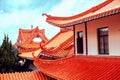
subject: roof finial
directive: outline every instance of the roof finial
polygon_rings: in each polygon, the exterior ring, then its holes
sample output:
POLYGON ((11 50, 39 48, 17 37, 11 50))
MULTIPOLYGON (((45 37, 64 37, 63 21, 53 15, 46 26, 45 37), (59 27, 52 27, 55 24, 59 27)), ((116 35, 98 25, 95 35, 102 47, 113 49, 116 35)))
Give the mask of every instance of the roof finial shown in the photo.
POLYGON ((49 15, 45 13, 43 13, 42 16, 50 17, 52 15, 49 15))
POLYGON ((31 25, 31 29, 33 29, 33 25, 31 25))

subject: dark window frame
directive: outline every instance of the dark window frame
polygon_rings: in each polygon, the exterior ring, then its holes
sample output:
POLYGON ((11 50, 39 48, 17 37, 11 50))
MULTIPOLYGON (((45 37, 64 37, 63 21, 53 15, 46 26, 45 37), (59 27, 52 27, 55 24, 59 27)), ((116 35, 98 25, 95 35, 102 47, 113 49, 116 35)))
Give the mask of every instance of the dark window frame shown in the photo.
POLYGON ((98 28, 97 32, 98 32, 97 36, 98 34, 98 51, 99 55, 109 55, 109 41, 108 37, 109 37, 108 31, 109 31, 108 27, 101 27, 103 28, 98 28), (107 32, 105 32, 106 30, 104 29, 107 29, 107 32), (102 30, 103 30, 103 31, 102 32, 102 30), (105 31, 104 32, 104 30, 105 30, 105 31))
POLYGON ((77 54, 83 54, 84 53, 83 40, 83 31, 79 31, 78 33, 77 31, 77 54), (81 36, 81 34, 82 34, 82 35, 81 36))

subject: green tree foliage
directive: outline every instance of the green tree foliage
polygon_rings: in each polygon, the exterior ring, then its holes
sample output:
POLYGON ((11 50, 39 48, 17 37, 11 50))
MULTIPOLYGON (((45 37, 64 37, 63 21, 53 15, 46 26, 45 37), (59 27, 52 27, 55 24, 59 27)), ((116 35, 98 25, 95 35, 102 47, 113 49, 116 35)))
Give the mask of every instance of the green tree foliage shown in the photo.
POLYGON ((9 39, 7 35, 5 35, 3 41, 2 45, 0 47, 0 73, 13 72, 15 71, 15 67, 17 63, 17 58, 18 60, 17 56, 17 52, 18 53, 17 49, 13 47, 11 41, 9 41, 9 39))

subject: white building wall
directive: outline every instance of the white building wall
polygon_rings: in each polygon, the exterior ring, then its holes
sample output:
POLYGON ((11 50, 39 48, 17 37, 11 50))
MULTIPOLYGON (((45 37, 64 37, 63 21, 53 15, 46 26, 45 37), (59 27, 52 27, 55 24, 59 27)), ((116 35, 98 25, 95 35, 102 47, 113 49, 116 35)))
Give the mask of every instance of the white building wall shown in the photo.
MULTIPOLYGON (((98 34, 97 32, 98 28, 108 27, 108 31, 109 45, 109 55, 112 56, 120 56, 120 14, 116 14, 118 15, 113 15, 108 17, 102 18, 88 22, 87 23, 88 43, 88 55, 98 55, 98 34)), ((86 49, 85 34, 85 27, 84 23, 82 24, 75 25, 75 39, 77 39, 77 32, 82 31, 83 31, 83 40, 84 52, 84 56, 86 53, 86 49)), ((77 44, 76 40, 75 43, 76 44, 77 44)), ((77 45, 76 48, 77 49, 77 45)), ((77 54, 77 50, 76 51, 77 54)))
POLYGON ((91 21, 87 23, 88 27, 88 51, 89 55, 98 55, 98 42, 97 29, 100 28, 104 27, 108 27, 108 34, 109 42, 108 40, 109 44, 109 55, 114 56, 120 56, 120 13, 119 15, 115 15, 103 18, 96 20, 91 21))
POLYGON ((85 30, 84 23, 82 24, 75 25, 75 42, 76 46, 75 44, 76 49, 75 47, 76 51, 75 49, 76 55, 78 55, 77 50, 77 32, 83 31, 83 55, 86 55, 86 49, 85 36, 85 30))

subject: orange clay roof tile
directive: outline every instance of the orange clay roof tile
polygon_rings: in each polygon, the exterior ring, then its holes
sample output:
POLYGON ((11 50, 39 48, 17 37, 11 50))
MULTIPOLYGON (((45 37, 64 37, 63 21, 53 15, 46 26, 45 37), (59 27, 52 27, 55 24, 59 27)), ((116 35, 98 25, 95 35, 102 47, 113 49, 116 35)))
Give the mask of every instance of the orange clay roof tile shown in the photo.
POLYGON ((72 79, 77 80, 119 80, 120 78, 120 57, 107 57, 103 56, 105 57, 100 56, 102 57, 94 56, 74 56, 72 57, 59 59, 57 60, 44 60, 37 58, 36 57, 34 63, 43 73, 47 73, 46 74, 57 79, 70 80, 74 80, 72 79))
POLYGON ((41 51, 40 47, 39 49, 30 51, 31 52, 22 52, 19 54, 18 55, 19 57, 29 59, 34 59, 32 55, 33 51, 35 53, 33 54, 37 57, 40 53, 41 51))
POLYGON ((47 20, 46 21, 51 24, 57 26, 61 27, 65 27, 73 25, 80 23, 83 23, 84 22, 93 20, 108 16, 118 14, 120 13, 120 0, 106 0, 106 1, 88 10, 84 12, 73 16, 67 17, 57 17, 45 14, 42 14, 47 16, 47 20))
MULTIPOLYGON (((18 41, 17 41, 16 45, 20 46, 23 47, 21 46, 25 47, 27 47, 22 45, 25 44, 26 45, 27 43, 30 47, 30 44, 32 46, 31 42, 32 43, 34 43, 33 40, 35 37, 39 37, 43 40, 41 41, 47 42, 48 40, 45 35, 45 33, 44 29, 40 30, 38 28, 37 26, 35 29, 19 29, 18 41)), ((38 44, 39 44, 39 43, 38 42, 38 44)), ((33 45, 34 47, 34 44, 33 45)))
POLYGON ((71 30, 64 32, 61 31, 50 40, 48 41, 50 42, 46 43, 45 47, 48 48, 53 47, 57 47, 62 43, 64 42, 72 36, 73 36, 73 31, 71 30))
POLYGON ((50 80, 51 79, 52 80, 52 78, 49 77, 42 73, 38 71, 34 71, 30 72, 22 72, 8 73, 0 74, 0 80, 50 80))
POLYGON ((38 55, 39 54, 38 50, 40 50, 40 44, 43 44, 47 42, 48 40, 45 35, 45 30, 44 29, 40 30, 39 31, 38 27, 37 27, 33 29, 19 29, 18 41, 14 44, 16 45, 18 49, 21 54, 19 56, 23 58, 29 58, 27 59, 31 58, 32 59, 33 58, 31 52, 35 51, 36 54, 36 51, 38 55), (37 37, 41 38, 42 41, 40 42, 36 42, 32 40, 35 38, 39 38, 37 37))
POLYGON ((62 31, 64 32, 61 31, 55 36, 50 40, 47 42, 49 43, 47 43, 43 46, 41 46, 42 52, 41 53, 49 55, 63 57, 67 56, 67 55, 69 52, 71 48, 68 48, 72 45, 73 41, 73 31, 69 30, 67 31, 62 31))
POLYGON ((25 44, 27 43, 23 44, 17 43, 18 46, 25 49, 30 48, 40 48, 40 43, 35 43, 25 44))
MULTIPOLYGON (((48 49, 47 50, 52 48, 56 48, 56 51, 58 51, 53 53, 55 54, 50 53, 52 54, 49 53, 51 52, 47 53, 44 54, 46 54, 63 57, 66 55, 67 55, 67 54, 70 50, 71 49, 67 49, 71 44, 72 42, 73 44, 73 31, 66 28, 64 29, 60 29, 62 30, 51 39, 46 43, 40 47, 45 46, 44 47, 46 48, 44 49, 48 49), (61 46, 64 46, 62 49, 61 46), (64 50, 65 49, 67 50, 64 50)), ((32 51, 30 50, 26 51, 28 50, 26 48, 25 50, 21 52, 22 53, 18 55, 23 58, 33 59, 32 52, 34 52, 36 57, 37 56, 40 54, 38 53, 44 53, 44 52, 45 51, 41 52, 42 51, 41 48, 33 50, 32 51)), ((24 44, 23 45, 24 47, 24 44)))

